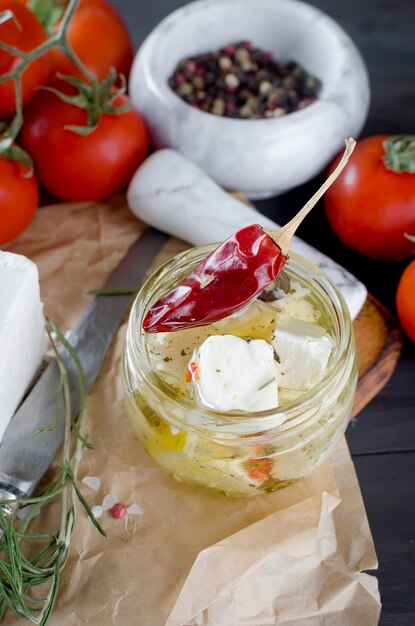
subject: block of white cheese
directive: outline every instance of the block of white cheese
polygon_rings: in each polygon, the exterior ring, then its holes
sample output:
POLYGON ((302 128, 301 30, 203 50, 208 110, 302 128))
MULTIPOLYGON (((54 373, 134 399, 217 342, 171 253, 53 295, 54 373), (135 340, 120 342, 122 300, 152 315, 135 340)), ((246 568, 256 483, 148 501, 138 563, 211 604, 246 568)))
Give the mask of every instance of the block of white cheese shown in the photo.
POLYGON ((188 369, 196 398, 201 404, 219 411, 239 410, 244 411, 259 411, 271 409, 278 406, 277 368, 272 345, 261 339, 246 340, 232 335, 214 335, 206 339, 193 353, 188 369))
POLYGON ((41 363, 46 345, 44 323, 43 308, 40 297, 38 271, 36 265, 24 256, 6 252, 0 251, 0 442, 9 422, 35 375, 41 363))
POLYGON ((327 366, 330 355, 334 344, 333 340, 324 329, 319 325, 296 319, 288 318, 278 320, 274 338, 272 343, 279 361, 280 371, 280 386, 291 390, 306 390, 312 387, 322 375, 327 366))

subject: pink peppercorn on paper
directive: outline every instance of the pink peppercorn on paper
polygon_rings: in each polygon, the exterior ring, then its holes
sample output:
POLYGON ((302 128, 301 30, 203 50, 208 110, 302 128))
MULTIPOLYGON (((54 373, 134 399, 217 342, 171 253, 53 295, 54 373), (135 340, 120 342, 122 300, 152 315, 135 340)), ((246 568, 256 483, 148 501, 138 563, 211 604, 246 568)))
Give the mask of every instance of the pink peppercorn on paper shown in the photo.
MULTIPOLYGON (((80 487, 90 505, 101 505, 104 497, 111 493, 137 513, 116 521, 107 510, 99 520, 108 534, 108 540, 98 534, 80 507, 68 563, 63 573, 57 604, 49 625, 53 626, 269 626, 276 624, 295 626, 376 626, 381 609, 376 578, 365 571, 377 568, 376 555, 355 472, 344 440, 331 459, 306 480, 279 492, 249 499, 225 498, 180 485, 154 464, 133 434, 126 412, 120 373, 120 362, 126 327, 125 321, 113 342, 100 375, 88 399, 85 429, 97 450, 84 452, 79 475, 100 478, 97 492, 81 482, 80 487)), ((100 286, 144 226, 125 209, 123 197, 104 204, 77 203, 48 206, 40 209, 30 229, 8 249, 27 255, 38 264, 46 313, 65 329, 72 325, 90 300, 87 291, 100 286)), ((54 504, 36 519, 37 528, 53 530, 58 525, 59 507, 54 504)), ((158 264, 186 245, 171 239, 158 259, 158 264)), ((24 626, 25 621, 9 613, 3 623, 9 626, 24 626)))

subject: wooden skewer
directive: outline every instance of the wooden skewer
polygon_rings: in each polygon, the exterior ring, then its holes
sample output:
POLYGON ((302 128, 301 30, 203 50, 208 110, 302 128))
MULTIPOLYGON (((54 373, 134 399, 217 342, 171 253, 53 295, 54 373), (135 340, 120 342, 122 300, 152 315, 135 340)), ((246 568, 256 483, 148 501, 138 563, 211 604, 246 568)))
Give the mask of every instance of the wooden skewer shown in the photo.
POLYGON ((317 203, 327 190, 338 177, 346 165, 357 143, 352 137, 345 140, 346 146, 341 160, 335 169, 318 190, 297 214, 286 225, 279 229, 267 229, 266 232, 278 245, 285 256, 288 256, 291 240, 298 227, 305 217, 317 203))

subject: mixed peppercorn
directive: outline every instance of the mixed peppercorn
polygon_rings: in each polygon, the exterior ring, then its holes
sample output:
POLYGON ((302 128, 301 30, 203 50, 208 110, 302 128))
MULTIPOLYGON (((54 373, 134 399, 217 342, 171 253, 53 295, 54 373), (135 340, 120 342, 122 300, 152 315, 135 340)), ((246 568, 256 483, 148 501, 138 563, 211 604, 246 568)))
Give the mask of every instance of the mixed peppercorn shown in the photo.
POLYGON ((216 115, 244 119, 275 118, 304 108, 316 101, 321 85, 320 81, 295 62, 280 62, 273 59, 272 53, 253 46, 252 42, 244 41, 228 45, 217 52, 206 53, 183 59, 169 79, 169 85, 176 94, 191 106, 216 115))

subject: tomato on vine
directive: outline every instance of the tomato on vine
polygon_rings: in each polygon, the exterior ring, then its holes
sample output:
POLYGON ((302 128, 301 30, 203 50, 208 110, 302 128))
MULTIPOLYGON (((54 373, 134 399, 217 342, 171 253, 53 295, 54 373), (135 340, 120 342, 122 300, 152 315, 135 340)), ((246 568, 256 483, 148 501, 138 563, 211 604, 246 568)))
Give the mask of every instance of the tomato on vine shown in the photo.
MULTIPOLYGON (((415 259, 405 269, 400 279, 397 290, 396 299, 397 312, 401 324, 410 339, 415 343, 415 259)), ((406 238, 414 243, 415 243, 415 236, 413 236, 406 234, 406 238)))
POLYGON ((415 252, 415 243, 403 237, 405 232, 415 232, 415 136, 400 136, 392 137, 380 135, 363 139, 359 142, 347 168, 326 194, 324 201, 327 217, 334 231, 345 244, 360 253, 373 258, 389 260, 403 258, 415 252))
MULTIPOLYGON (((118 12, 107 0, 80 0, 78 5, 70 20, 67 30, 67 40, 70 47, 89 71, 100 80, 104 79, 113 67, 118 73, 128 77, 134 54, 132 45, 127 28, 118 12)), ((21 0, 38 16, 42 23, 51 35, 55 32, 68 5, 67 0, 21 0)), ((79 77, 84 77, 82 72, 60 48, 54 48, 52 55, 54 69, 53 76, 57 73, 79 77)))
MULTIPOLYGON (((116 10, 105 0, 81 0, 79 5, 69 24, 67 36, 69 44, 88 69, 100 80, 104 79, 112 67, 118 72, 128 77, 133 58, 133 47, 126 27, 116 10)), ((65 74, 80 76, 80 72, 68 58, 59 50, 55 50, 53 58, 55 71, 65 74)))
MULTIPOLYGON (((110 79, 94 87, 75 79, 70 82, 80 90, 76 95, 64 84, 60 84, 60 92, 52 88, 39 92, 25 112, 25 121, 21 135, 23 147, 32 157, 40 183, 50 192, 59 198, 67 200, 100 200, 122 190, 128 183, 137 168, 145 158, 148 150, 148 136, 146 127, 138 112, 131 108, 128 98, 121 89, 115 92, 110 79)), ((116 78, 114 71, 112 81, 116 78)))
MULTIPOLYGON (((10 47, 23 52, 30 52, 42 44, 47 40, 47 34, 37 17, 23 4, 17 0, 0 0, 0 13, 4 16, 0 23, 0 41, 10 47), (6 19, 7 14, 11 15, 6 19)), ((21 62, 21 58, 10 51, 0 47, 0 116, 5 117, 13 115, 16 109, 16 98, 14 81, 10 78, 1 82, 1 77, 14 71, 21 62)), ((23 71, 21 77, 22 102, 23 106, 33 97, 36 87, 43 84, 47 80, 51 66, 49 54, 46 54, 31 61, 23 71)))
POLYGON ((2 156, 0 156, 0 246, 16 238, 29 224, 33 218, 38 204, 39 198, 38 185, 35 175, 28 176, 27 166, 13 159, 2 156))

